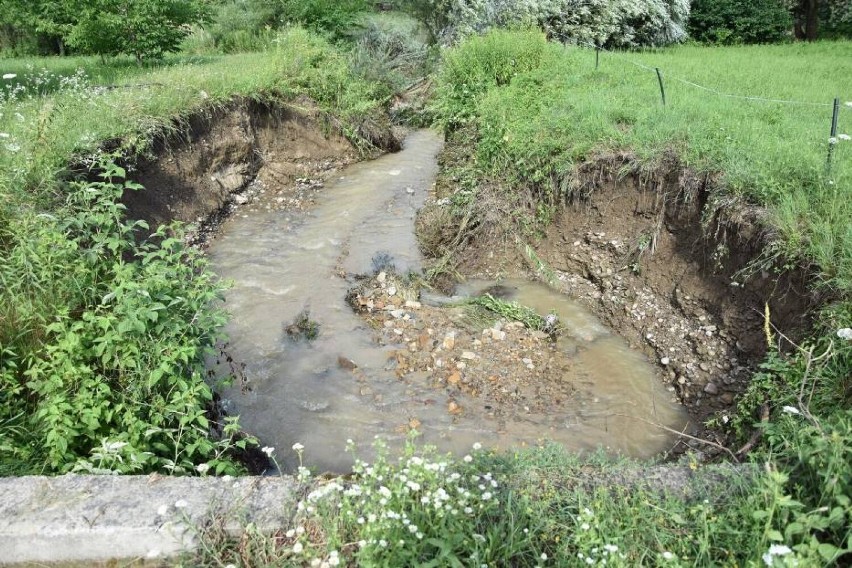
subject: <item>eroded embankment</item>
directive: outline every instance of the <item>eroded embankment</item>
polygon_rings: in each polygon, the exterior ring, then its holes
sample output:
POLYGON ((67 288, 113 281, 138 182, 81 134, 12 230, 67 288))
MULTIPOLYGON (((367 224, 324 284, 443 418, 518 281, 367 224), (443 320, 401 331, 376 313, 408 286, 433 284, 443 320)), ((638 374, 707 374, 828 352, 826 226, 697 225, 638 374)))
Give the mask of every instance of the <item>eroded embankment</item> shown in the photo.
POLYGON ((238 100, 220 108, 210 108, 177 124, 175 130, 157 137, 148 156, 139 158, 132 169, 131 178, 144 186, 145 190, 129 192, 123 198, 131 218, 144 219, 153 225, 179 221, 202 225, 202 232, 194 236, 201 239, 222 219, 256 195, 268 196, 264 207, 273 208, 302 203, 309 194, 322 186, 321 177, 367 154, 398 150, 401 144, 386 120, 368 117, 350 129, 357 134, 360 150, 343 135, 335 119, 317 109, 310 100, 303 99, 290 104, 264 104, 248 100, 238 100))
MULTIPOLYGON (((417 228, 434 270, 443 275, 445 288, 460 276, 494 278, 534 276, 578 300, 623 337, 657 363, 657 373, 700 423, 717 414, 725 423, 739 394, 745 389, 767 350, 765 306, 769 309, 770 325, 794 340, 807 330, 810 313, 826 299, 813 292, 807 267, 778 271, 771 255, 773 236, 761 210, 721 197, 710 177, 696 177, 674 159, 651 172, 642 172, 631 155, 602 156, 578 166, 568 179, 549 181, 562 189, 560 199, 542 199, 542 186, 510 191, 502 181, 483 178, 473 198, 465 196, 464 176, 458 174, 474 159, 462 134, 454 136, 441 158, 443 169, 435 200, 422 211, 417 228), (526 231, 521 219, 543 213, 551 218, 540 232, 526 231)), ((698 429, 693 431, 720 441, 719 434, 698 429)))

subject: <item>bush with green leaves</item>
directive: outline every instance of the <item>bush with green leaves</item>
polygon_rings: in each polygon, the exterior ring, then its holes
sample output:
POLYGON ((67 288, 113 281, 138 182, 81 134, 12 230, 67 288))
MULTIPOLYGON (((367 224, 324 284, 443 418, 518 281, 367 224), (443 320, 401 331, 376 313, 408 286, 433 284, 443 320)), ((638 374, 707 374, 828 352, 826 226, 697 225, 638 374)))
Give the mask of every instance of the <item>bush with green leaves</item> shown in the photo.
POLYGON ((107 162, 99 182, 71 184, 67 204, 53 215, 21 216, 0 253, 4 330, 0 370, 0 445, 5 451, 0 468, 6 471, 68 472, 73 471, 157 472, 187 474, 197 471, 238 472, 241 468, 231 457, 233 448, 247 443, 237 439, 237 422, 214 423, 212 387, 206 383, 205 356, 212 351, 225 317, 216 305, 222 289, 198 252, 183 246, 178 227, 162 227, 148 239, 138 240, 147 228, 144 222, 126 220, 121 195, 139 187, 123 180, 124 170, 107 162))
POLYGON ((534 31, 516 32, 494 30, 485 35, 472 37, 454 49, 445 52, 436 92, 435 107, 441 124, 452 130, 475 119, 479 99, 493 88, 510 84, 517 75, 534 69, 538 66, 545 52, 547 41, 542 33, 534 31))
POLYGON ((659 46, 684 40, 686 36, 686 24, 689 17, 689 4, 688 0, 441 0, 403 0, 402 6, 421 19, 435 36, 445 42, 451 43, 468 36, 483 33, 493 28, 502 27, 536 26, 552 37, 565 42, 585 42, 614 47, 659 46))
POLYGON ((693 0, 688 29, 691 37, 701 42, 725 44, 747 43, 768 43, 780 41, 789 36, 793 21, 789 10, 781 0, 693 0))
POLYGON ((274 33, 282 24, 283 7, 278 3, 274 3, 263 0, 231 0, 220 5, 213 16, 211 24, 208 29, 218 50, 225 53, 233 53, 259 50, 269 45, 274 33))
POLYGON ((363 18, 353 35, 354 45, 350 57, 350 63, 353 71, 365 80, 385 86, 385 94, 389 96, 401 91, 415 80, 427 75, 430 52, 426 35, 417 21, 402 15, 376 14, 363 18))
POLYGON ((282 16, 286 22, 300 24, 312 31, 326 35, 335 40, 348 37, 351 30, 363 14, 372 8, 372 3, 367 0, 281 0, 282 8, 282 16))

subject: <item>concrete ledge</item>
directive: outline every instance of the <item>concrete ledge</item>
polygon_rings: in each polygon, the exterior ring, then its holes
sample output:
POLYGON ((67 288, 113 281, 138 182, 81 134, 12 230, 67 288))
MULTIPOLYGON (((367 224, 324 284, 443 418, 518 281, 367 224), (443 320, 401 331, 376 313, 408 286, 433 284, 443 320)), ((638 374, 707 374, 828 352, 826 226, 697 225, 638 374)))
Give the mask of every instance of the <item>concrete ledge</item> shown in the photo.
POLYGON ((287 527, 296 510, 298 483, 291 477, 185 478, 157 476, 94 476, 67 475, 56 477, 0 478, 0 564, 105 562, 110 560, 149 559, 163 558, 192 548, 194 544, 193 526, 197 526, 213 516, 222 515, 230 524, 225 527, 237 533, 246 522, 254 522, 261 530, 287 527))

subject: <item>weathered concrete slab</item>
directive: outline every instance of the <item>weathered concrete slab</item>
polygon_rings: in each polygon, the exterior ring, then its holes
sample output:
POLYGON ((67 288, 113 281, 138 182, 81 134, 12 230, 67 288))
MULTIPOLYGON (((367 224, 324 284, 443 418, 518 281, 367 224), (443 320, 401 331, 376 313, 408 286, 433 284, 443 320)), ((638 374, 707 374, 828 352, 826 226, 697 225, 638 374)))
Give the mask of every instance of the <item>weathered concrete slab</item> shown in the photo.
POLYGON ((239 531, 246 522, 254 522, 261 530, 288 526, 296 510, 298 483, 290 477, 186 478, 155 476, 92 476, 67 475, 56 477, 0 478, 0 564, 100 562, 116 559, 152 559, 165 557, 193 547, 193 531, 189 529, 216 515, 230 520, 229 530, 239 531))

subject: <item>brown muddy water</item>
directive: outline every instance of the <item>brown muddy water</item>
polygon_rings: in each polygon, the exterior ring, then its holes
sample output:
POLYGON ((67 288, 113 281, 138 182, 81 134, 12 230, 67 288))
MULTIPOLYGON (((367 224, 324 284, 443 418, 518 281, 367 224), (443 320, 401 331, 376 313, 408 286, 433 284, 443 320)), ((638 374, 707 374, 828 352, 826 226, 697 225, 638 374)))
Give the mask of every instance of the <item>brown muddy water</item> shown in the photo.
MULTIPOLYGON (((576 450, 603 447, 637 457, 647 457, 671 447, 671 436, 636 417, 680 430, 686 424, 686 414, 663 387, 648 360, 567 297, 536 283, 520 281, 503 282, 512 289, 513 299, 544 314, 554 310, 568 331, 558 344, 574 362, 563 380, 572 385, 575 396, 543 413, 515 415, 499 429, 476 401, 465 401, 466 412, 459 417, 447 413, 448 395, 427 381, 398 380, 387 363, 393 348, 376 344, 374 333, 344 300, 353 283, 345 275, 373 273, 377 259, 391 257, 398 273, 419 270, 421 260, 414 232, 414 216, 426 199, 438 171, 436 157, 443 144, 439 134, 424 129, 410 134, 400 152, 347 167, 328 182, 311 213, 263 212, 229 218, 208 251, 215 272, 234 283, 226 295, 226 307, 233 317, 226 330, 230 336, 229 355, 245 365, 245 384, 233 386, 224 393, 228 413, 240 415, 243 428, 274 448, 283 470, 297 465, 291 447, 297 441, 305 446, 305 465, 320 471, 347 472, 353 459, 343 451, 349 438, 355 442, 363 457, 377 435, 396 445, 407 437, 399 428, 416 415, 422 440, 463 456, 474 442, 501 448, 552 440, 576 450), (314 341, 293 341, 284 330, 305 309, 321 328, 314 341), (340 366, 341 357, 357 363, 361 383, 354 380, 352 370, 340 366), (372 396, 364 396, 364 376, 372 396)), ((460 293, 470 293, 489 283, 473 283, 460 293)))

